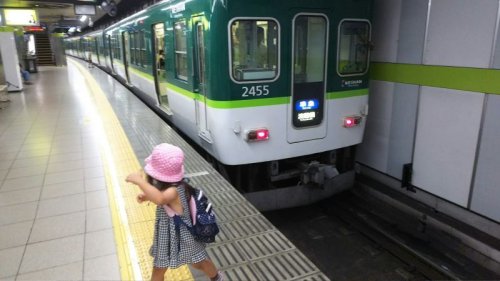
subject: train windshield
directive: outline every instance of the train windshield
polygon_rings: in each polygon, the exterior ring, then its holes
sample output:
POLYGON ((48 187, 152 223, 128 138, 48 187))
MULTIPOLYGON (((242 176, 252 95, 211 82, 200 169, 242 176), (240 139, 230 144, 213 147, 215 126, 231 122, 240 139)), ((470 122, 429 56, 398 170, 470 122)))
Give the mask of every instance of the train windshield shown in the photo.
POLYGON ((363 74, 367 71, 369 58, 370 34, 370 27, 367 21, 346 20, 341 23, 339 30, 339 44, 338 73, 342 76, 363 74))
POLYGON ((237 81, 272 80, 278 75, 278 31, 278 24, 272 20, 246 20, 236 20, 231 23, 230 31, 231 45, 231 62, 233 79, 237 81))

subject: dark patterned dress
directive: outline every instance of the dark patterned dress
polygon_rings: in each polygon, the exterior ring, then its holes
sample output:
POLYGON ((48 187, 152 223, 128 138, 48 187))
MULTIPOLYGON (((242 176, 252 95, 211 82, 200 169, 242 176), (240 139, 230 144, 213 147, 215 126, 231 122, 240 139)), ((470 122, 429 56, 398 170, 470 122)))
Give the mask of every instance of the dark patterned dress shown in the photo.
MULTIPOLYGON (((174 223, 174 219, 169 217, 161 204, 156 210, 156 217, 153 241, 153 244, 150 250, 150 254, 154 259, 153 267, 162 268, 176 268, 185 264, 191 264, 201 262, 209 257, 205 249, 205 244, 194 240, 194 238, 185 225, 181 224, 178 232, 174 223)), ((182 220, 190 226, 192 225, 186 198, 184 186, 180 186, 176 188, 182 204, 183 210, 182 220)))

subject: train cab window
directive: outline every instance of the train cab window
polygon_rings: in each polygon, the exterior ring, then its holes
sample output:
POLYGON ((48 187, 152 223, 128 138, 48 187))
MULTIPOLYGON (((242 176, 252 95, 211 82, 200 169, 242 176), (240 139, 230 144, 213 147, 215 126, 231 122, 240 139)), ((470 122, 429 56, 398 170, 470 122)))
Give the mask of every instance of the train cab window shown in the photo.
POLYGON ((368 21, 356 20, 345 20, 340 23, 339 30, 339 43, 337 65, 337 70, 340 76, 360 75, 366 73, 368 69, 370 37, 370 26, 368 21))
POLYGON ((186 29, 186 25, 184 21, 179 21, 174 24, 175 48, 175 62, 176 78, 182 80, 187 81, 188 75, 187 48, 186 29))
POLYGON ((272 20, 253 20, 244 19, 240 20, 233 20, 230 24, 231 66, 231 70, 232 78, 237 81, 273 80, 278 76, 279 68, 278 64, 279 36, 279 27, 276 21, 272 20))

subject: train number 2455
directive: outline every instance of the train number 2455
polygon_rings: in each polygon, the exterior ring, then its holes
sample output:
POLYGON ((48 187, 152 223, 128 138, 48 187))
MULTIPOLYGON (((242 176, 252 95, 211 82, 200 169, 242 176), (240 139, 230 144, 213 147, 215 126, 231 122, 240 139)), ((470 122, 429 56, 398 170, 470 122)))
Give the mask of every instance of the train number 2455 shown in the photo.
POLYGON ((243 93, 242 92, 242 97, 259 96, 265 96, 269 95, 269 85, 256 85, 258 86, 245 87, 247 86, 242 87, 243 93))

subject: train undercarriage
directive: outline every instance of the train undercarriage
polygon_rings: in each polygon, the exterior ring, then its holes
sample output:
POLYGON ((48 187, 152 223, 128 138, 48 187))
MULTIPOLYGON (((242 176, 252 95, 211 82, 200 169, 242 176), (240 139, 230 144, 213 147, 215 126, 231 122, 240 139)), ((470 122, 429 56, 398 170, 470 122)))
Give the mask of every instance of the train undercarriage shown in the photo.
POLYGON ((294 158, 254 164, 231 166, 225 165, 210 157, 207 158, 217 170, 229 181, 255 206, 261 211, 273 210, 293 207, 310 204, 326 198, 351 187, 354 182, 354 166, 355 146, 294 158))

